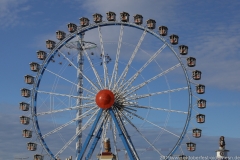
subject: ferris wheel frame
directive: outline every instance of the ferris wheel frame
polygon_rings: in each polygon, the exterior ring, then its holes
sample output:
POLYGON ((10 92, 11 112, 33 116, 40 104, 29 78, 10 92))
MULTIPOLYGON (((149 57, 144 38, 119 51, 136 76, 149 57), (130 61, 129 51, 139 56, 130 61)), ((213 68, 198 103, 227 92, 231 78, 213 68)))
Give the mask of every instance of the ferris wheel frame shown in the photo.
MULTIPOLYGON (((181 143, 187 131, 191 117, 192 107, 192 95, 191 84, 190 80, 188 76, 187 70, 181 60, 177 53, 175 51, 172 45, 167 42, 163 37, 154 32, 154 31, 143 26, 137 25, 133 23, 127 22, 123 22, 109 21, 107 22, 103 22, 92 24, 87 25, 89 26, 83 27, 78 27, 76 31, 67 35, 66 38, 65 38, 58 43, 56 45, 50 52, 47 57, 43 62, 35 78, 35 80, 32 91, 33 91, 31 97, 32 101, 32 106, 31 111, 34 127, 41 144, 49 156, 53 158, 56 158, 48 147, 48 146, 44 139, 43 139, 38 121, 37 112, 37 96, 38 92, 37 92, 40 85, 43 74, 49 63, 54 56, 57 52, 60 49, 71 40, 76 37, 79 36, 84 33, 95 28, 107 26, 121 26, 121 25, 138 29, 148 33, 154 36, 160 40, 171 49, 171 50, 175 55, 179 62, 183 70, 186 80, 188 89, 189 99, 189 103, 188 112, 185 125, 184 126, 183 130, 178 140, 173 148, 166 157, 167 160, 171 155, 173 155, 181 143)), ((127 149, 131 160, 134 159, 130 149, 127 149)), ((111 108, 109 110, 112 117, 113 119, 114 117, 114 113, 111 108)), ((78 160, 82 159, 83 154, 81 152, 81 156, 78 157, 78 160)), ((122 140, 124 141, 128 141, 125 136, 122 140)), ((130 148, 125 144, 124 144, 126 148, 130 148)), ((99 114, 103 111, 100 109, 99 114)), ((82 146, 84 147, 82 148, 86 147, 88 146, 82 146)), ((97 123, 97 118, 96 121, 97 123)))

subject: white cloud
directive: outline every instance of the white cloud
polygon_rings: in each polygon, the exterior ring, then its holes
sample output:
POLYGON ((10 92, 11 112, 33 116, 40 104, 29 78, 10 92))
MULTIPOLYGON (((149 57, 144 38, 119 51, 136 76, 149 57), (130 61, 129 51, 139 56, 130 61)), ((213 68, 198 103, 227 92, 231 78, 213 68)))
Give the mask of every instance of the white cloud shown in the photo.
POLYGON ((25 4, 28 1, 26 0, 20 0, 22 1, 16 0, 1 0, 0 3, 0 26, 3 28, 11 26, 14 26, 25 23, 21 21, 21 17, 18 15, 22 12, 28 11, 30 8, 30 6, 25 4))

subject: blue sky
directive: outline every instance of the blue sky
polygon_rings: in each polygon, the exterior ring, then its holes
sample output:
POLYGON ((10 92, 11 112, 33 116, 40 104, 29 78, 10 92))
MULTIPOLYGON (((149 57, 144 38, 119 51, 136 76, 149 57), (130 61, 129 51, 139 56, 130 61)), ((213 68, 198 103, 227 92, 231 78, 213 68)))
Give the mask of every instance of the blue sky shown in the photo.
POLYGON ((118 16, 120 12, 125 11, 129 13, 131 17, 136 14, 142 14, 144 18, 144 22, 149 18, 155 19, 158 26, 163 24, 169 28, 169 32, 178 34, 180 38, 180 43, 188 45, 192 55, 197 59, 197 69, 203 72, 201 83, 206 85, 206 93, 201 97, 207 100, 207 107, 203 112, 206 116, 206 123, 200 126, 203 130, 203 137, 197 141, 198 147, 197 151, 190 155, 197 155, 214 156, 215 152, 218 148, 218 140, 221 135, 225 136, 226 142, 226 148, 230 150, 229 156, 239 156, 240 128, 238 124, 240 120, 239 116, 240 110, 240 85, 239 81, 240 75, 240 57, 239 53, 240 49, 239 41, 240 23, 239 1, 183 1, 166 1, 166 2, 154 0, 150 1, 125 0, 119 1, 95 0, 89 1, 81 0, 66 1, 68 0, 59 1, 55 0, 51 1, 7 0, 0 0, 0 40, 1 44, 0 73, 1 77, 0 108, 0 159, 13 159, 13 157, 30 156, 26 148, 26 141, 21 136, 21 131, 23 128, 19 122, 19 117, 22 113, 18 108, 18 103, 24 100, 20 95, 20 89, 27 86, 23 80, 24 75, 30 73, 29 67, 29 63, 36 60, 36 51, 45 48, 45 39, 55 39, 55 30, 62 30, 67 31, 66 27, 67 23, 72 22, 79 24, 79 17, 87 17, 92 20, 92 14, 97 12, 105 16, 106 11, 114 11, 118 16))

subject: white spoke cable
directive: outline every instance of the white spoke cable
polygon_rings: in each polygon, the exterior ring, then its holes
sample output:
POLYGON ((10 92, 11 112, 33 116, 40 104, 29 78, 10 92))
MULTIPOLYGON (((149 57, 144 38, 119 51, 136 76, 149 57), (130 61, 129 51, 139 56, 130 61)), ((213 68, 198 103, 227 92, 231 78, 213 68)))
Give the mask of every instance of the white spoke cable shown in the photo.
POLYGON ((77 133, 63 146, 55 156, 56 157, 60 155, 71 143, 75 140, 80 133, 91 125, 94 121, 93 122, 93 117, 98 113, 99 109, 88 119, 88 120, 81 129, 79 129, 77 133))
MULTIPOLYGON (((110 83, 109 86, 109 90, 111 87, 112 83, 115 84, 116 84, 116 80, 118 71, 118 64, 121 46, 122 42, 122 38, 123 34, 124 25, 121 25, 119 38, 118 43, 118 45, 116 57, 113 71, 110 83)), ((115 88, 115 86, 112 87, 115 88)))
POLYGON ((188 89, 188 87, 184 87, 180 88, 169 90, 158 92, 146 94, 140 95, 136 95, 130 96, 127 98, 125 99, 128 100, 134 100, 138 99, 145 98, 156 95, 164 94, 169 93, 180 91, 188 89))
POLYGON ((123 119, 126 119, 129 123, 141 136, 156 152, 160 155, 163 156, 163 154, 149 141, 138 129, 126 116, 122 113, 119 114, 123 114, 121 115, 125 118, 123 119))
MULTIPOLYGON (((147 32, 145 29, 140 39, 139 40, 139 41, 136 47, 135 46, 135 50, 134 50, 132 55, 127 65, 119 78, 116 84, 120 84, 117 86, 121 86, 121 85, 123 82, 128 72, 130 66, 138 50, 142 43, 142 40, 143 42, 145 36, 147 32), (121 81, 121 82, 118 81, 122 80, 121 81)), ((117 87, 115 85, 115 88, 113 90, 117 87)))
POLYGON ((60 52, 62 56, 63 55, 64 58, 67 59, 68 62, 80 73, 81 73, 84 78, 94 87, 96 91, 99 91, 99 89, 88 77, 83 74, 79 68, 77 68, 75 64, 70 60, 68 59, 70 58, 66 57, 64 53, 63 53, 59 50, 58 49, 59 54, 60 52))
POLYGON ((101 52, 103 62, 102 62, 104 73, 104 88, 108 87, 107 86, 107 81, 108 83, 109 86, 109 81, 108 72, 106 64, 106 58, 105 60, 106 57, 105 56, 103 42, 101 30, 101 28, 102 27, 98 26, 99 40, 100 40, 101 52))
POLYGON ((124 110, 127 112, 140 119, 150 124, 152 124, 152 125, 157 127, 175 136, 179 138, 181 137, 173 133, 162 127, 161 127, 154 123, 136 114, 127 110, 124 110))
POLYGON ((178 64, 166 70, 155 76, 140 84, 127 90, 128 91, 127 95, 124 96, 126 96, 138 90, 151 82, 164 75, 177 68, 178 67, 182 66, 181 65, 179 62, 178 64))
POLYGON ((65 109, 53 110, 46 112, 37 113, 36 116, 38 116, 43 115, 56 113, 61 112, 72 110, 77 110, 83 108, 91 108, 95 106, 88 106, 88 105, 93 104, 95 104, 95 102, 90 102, 92 103, 88 103, 87 105, 77 106, 66 108, 65 109))
POLYGON ((136 105, 132 106, 128 106, 131 107, 141 108, 148 109, 159 110, 169 112, 173 112, 185 114, 188 114, 188 112, 181 111, 175 110, 171 110, 162 108, 158 108, 147 106, 143 106, 136 105))
POLYGON ((62 79, 80 88, 81 88, 86 91, 92 94, 96 94, 90 91, 85 88, 83 88, 83 87, 78 85, 73 82, 72 82, 69 80, 51 71, 47 69, 44 69, 47 71, 62 79))
POLYGON ((119 88, 119 90, 124 87, 126 90, 133 82, 140 74, 156 57, 162 52, 167 45, 165 43, 158 51, 153 54, 155 55, 152 55, 152 57, 138 70, 128 81, 119 88))
POLYGON ((86 100, 94 100, 95 97, 85 97, 70 95, 66 94, 54 93, 52 92, 40 91, 39 90, 36 92, 40 93, 54 95, 58 96, 62 96, 76 98, 80 98, 86 100))
POLYGON ((79 42, 80 44, 82 49, 84 50, 85 55, 87 58, 94 73, 98 82, 98 85, 101 87, 99 88, 103 88, 101 79, 100 79, 99 75, 96 70, 91 59, 88 54, 85 47, 81 42, 80 40, 79 42))
POLYGON ((93 107, 93 108, 85 112, 85 113, 78 117, 60 126, 51 131, 41 137, 44 138, 45 138, 50 135, 60 130, 74 122, 78 120, 80 120, 90 115, 92 115, 92 113, 88 113, 91 111, 97 108, 98 107, 93 107))

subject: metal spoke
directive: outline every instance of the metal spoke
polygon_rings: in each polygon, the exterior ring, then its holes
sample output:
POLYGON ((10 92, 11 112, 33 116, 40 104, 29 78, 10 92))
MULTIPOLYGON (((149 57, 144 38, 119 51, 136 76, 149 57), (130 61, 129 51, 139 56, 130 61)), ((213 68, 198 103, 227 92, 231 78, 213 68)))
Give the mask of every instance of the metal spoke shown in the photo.
POLYGON ((160 154, 160 151, 146 138, 138 129, 126 116, 127 115, 125 115, 121 112, 119 110, 119 113, 123 116, 121 117, 125 117, 123 118, 128 121, 131 126, 137 131, 148 144, 157 152, 158 152, 159 155, 163 156, 161 152, 160 154))
POLYGON ((92 125, 91 124, 94 122, 93 118, 97 113, 99 109, 96 111, 95 112, 88 120, 81 129, 79 129, 77 133, 61 148, 63 149, 58 150, 60 151, 54 156, 56 157, 60 155, 71 143, 75 140, 80 133, 88 127, 92 125))
POLYGON ((81 42, 81 41, 78 42, 80 43, 82 50, 83 48, 84 53, 87 58, 94 73, 97 79, 98 83, 98 85, 101 87, 99 88, 103 88, 101 79, 100 79, 99 75, 96 70, 93 64, 91 59, 88 54, 85 47, 81 42))
POLYGON ((110 123, 110 127, 112 132, 113 138, 114 148, 117 160, 118 160, 117 143, 116 145, 117 141, 117 138, 116 133, 117 135, 116 130, 115 122, 114 124, 112 118, 109 119, 111 119, 110 123))
POLYGON ((36 116, 38 116, 43 115, 56 113, 61 112, 72 110, 77 110, 83 108, 91 108, 95 106, 88 106, 88 105, 93 104, 95 104, 95 102, 90 102, 92 103, 88 103, 87 105, 77 106, 66 108, 65 109, 53 110, 46 112, 37 113, 36 116))
POLYGON ((129 92, 124 96, 126 96, 138 90, 151 82, 164 75, 177 68, 178 67, 182 66, 181 65, 179 62, 178 64, 166 70, 155 76, 140 84, 127 90, 129 92))
POLYGON ((67 126, 76 121, 84 118, 90 115, 92 115, 92 113, 88 113, 91 111, 99 107, 93 107, 93 108, 85 112, 85 113, 78 117, 60 126, 51 131, 41 137, 44 138, 45 138, 50 135, 62 129, 67 126))
POLYGON ((55 73, 47 69, 44 69, 47 71, 62 79, 80 88, 81 88, 86 91, 92 94, 96 94, 90 91, 85 88, 83 88, 83 87, 78 85, 71 81, 55 73))
POLYGON ((101 53, 103 61, 103 65, 104 75, 104 88, 108 87, 107 86, 107 82, 109 86, 109 82, 108 71, 107 69, 105 56, 103 42, 102 35, 100 26, 98 26, 99 37, 101 49, 101 53))
POLYGON ((76 70, 81 74, 82 74, 83 77, 94 87, 96 91, 99 91, 99 88, 85 75, 81 72, 79 68, 77 68, 75 64, 70 60, 68 59, 70 58, 66 57, 64 53, 63 53, 59 50, 58 49, 59 54, 60 52, 62 56, 63 54, 63 56, 76 70))
POLYGON ((94 97, 85 97, 70 95, 66 94, 54 93, 52 92, 40 91, 39 90, 36 92, 41 93, 48 94, 52 95, 63 96, 75 98, 80 98, 86 100, 94 100, 94 97))
POLYGON ((173 112, 185 114, 188 114, 188 112, 180 111, 176 110, 172 110, 160 108, 157 108, 148 106, 144 106, 134 105, 135 106, 131 106, 129 107, 133 107, 147 109, 159 110, 169 112, 173 112))
POLYGON ((140 98, 145 98, 156 95, 169 93, 174 92, 175 92, 188 89, 188 87, 183 87, 181 88, 174 89, 170 90, 167 90, 165 91, 152 93, 140 95, 128 96, 130 97, 125 99, 128 101, 131 100, 142 99, 140 98))
POLYGON ((156 57, 160 54, 167 45, 165 43, 158 51, 153 54, 155 55, 152 55, 152 57, 138 70, 125 84, 121 85, 122 86, 118 89, 121 90, 125 85, 125 89, 129 87, 133 82, 140 74, 156 57))
MULTIPOLYGON (((109 90, 111 87, 112 83, 116 84, 116 80, 118 71, 118 64, 120 52, 121 44, 122 44, 122 40, 124 25, 121 25, 119 38, 118 43, 118 45, 116 57, 113 71, 110 83, 109 86, 109 90)), ((115 86, 112 87, 115 88, 115 86)))
POLYGON ((179 138, 181 137, 171 132, 164 128, 163 128, 152 122, 136 114, 127 110, 124 110, 127 112, 140 119, 148 123, 153 125, 154 126, 155 126, 171 134, 179 138))
POLYGON ((135 48, 135 49, 129 61, 121 75, 116 83, 116 84, 120 84, 117 86, 121 86, 121 85, 123 82, 128 72, 130 66, 139 48, 142 43, 143 40, 147 32, 145 29, 140 39, 139 40, 139 41, 136 47, 135 48), (121 81, 121 82, 118 81, 122 80, 121 81))

